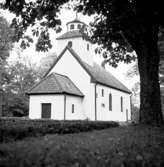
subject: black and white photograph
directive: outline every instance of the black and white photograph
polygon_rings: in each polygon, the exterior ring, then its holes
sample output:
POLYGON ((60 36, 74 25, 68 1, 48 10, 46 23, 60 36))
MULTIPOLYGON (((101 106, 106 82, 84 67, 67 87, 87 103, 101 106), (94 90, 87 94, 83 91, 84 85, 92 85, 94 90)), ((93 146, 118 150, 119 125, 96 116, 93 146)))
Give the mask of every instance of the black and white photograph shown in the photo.
POLYGON ((164 64, 164 12, 162 0, 157 1, 123 0, 0 0, 0 167, 164 167, 164 64))

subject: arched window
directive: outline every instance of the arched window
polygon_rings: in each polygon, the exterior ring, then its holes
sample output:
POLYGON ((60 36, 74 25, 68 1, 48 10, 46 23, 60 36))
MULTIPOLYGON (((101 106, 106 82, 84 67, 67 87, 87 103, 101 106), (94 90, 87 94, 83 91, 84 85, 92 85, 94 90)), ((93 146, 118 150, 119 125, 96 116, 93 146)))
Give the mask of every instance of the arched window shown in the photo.
POLYGON ((102 93, 101 91, 102 94, 102 97, 104 97, 104 89, 102 89, 102 93))
POLYGON ((72 104, 72 112, 73 114, 75 112, 74 108, 75 110, 74 104, 72 104))
POLYGON ((72 47, 72 41, 69 41, 68 44, 69 47, 72 47))
POLYGON ((71 24, 70 28, 71 30, 74 29, 74 24, 71 24))
POLYGON ((121 112, 123 112, 123 97, 121 95, 121 112))
POLYGON ((87 49, 89 52, 89 44, 87 44, 87 49))
POLYGON ((109 111, 112 111, 112 94, 110 92, 109 97, 109 111))
POLYGON ((79 23, 77 26, 78 29, 81 29, 81 25, 79 23))

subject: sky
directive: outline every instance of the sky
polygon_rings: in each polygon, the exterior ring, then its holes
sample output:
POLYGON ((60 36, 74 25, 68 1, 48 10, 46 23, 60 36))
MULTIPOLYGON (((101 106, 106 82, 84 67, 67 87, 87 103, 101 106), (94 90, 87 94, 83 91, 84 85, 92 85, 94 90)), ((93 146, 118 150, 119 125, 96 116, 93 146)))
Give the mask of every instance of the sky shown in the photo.
MULTIPOLYGON (((59 19, 60 18, 62 23, 61 28, 62 26, 62 30, 61 32, 57 34, 53 31, 50 31, 50 38, 52 42, 53 47, 52 48, 49 52, 36 52, 35 49, 35 44, 33 44, 27 49, 21 52, 21 56, 27 57, 30 58, 33 63, 39 64, 41 59, 50 53, 57 53, 57 55, 61 54, 57 52, 56 44, 57 45, 56 37, 62 34, 67 31, 66 28, 66 23, 75 19, 76 15, 76 14, 74 11, 66 9, 62 9, 59 15, 59 19)), ((128 65, 120 62, 117 68, 114 68, 108 65, 106 65, 106 70, 110 72, 112 74, 126 86, 130 89, 133 87, 134 83, 138 81, 139 79, 140 78, 136 77, 130 79, 126 77, 126 74, 127 70, 135 63, 132 63, 128 65)), ((20 51, 19 46, 19 44, 15 44, 15 46, 11 52, 10 55, 9 61, 14 61, 18 56, 18 51, 20 51)), ((79 19, 87 24, 89 24, 89 22, 93 21, 93 17, 85 16, 81 14, 77 14, 79 19)), ((15 15, 13 15, 7 11, 3 11, 3 12, 0 11, 6 19, 10 22, 14 16, 15 15)), ((97 55, 94 56, 94 61, 98 63, 100 65, 103 59, 101 56, 97 55)))

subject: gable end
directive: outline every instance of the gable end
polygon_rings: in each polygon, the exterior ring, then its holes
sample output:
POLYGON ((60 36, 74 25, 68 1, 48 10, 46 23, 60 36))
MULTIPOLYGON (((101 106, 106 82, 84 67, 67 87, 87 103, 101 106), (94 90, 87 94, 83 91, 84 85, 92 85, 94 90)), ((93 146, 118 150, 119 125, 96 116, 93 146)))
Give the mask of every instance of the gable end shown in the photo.
POLYGON ((59 56, 58 55, 57 61, 56 59, 50 68, 46 73, 43 78, 46 77, 53 68, 64 54, 66 51, 67 49, 71 54, 78 62, 82 67, 88 74, 91 78, 92 83, 94 81, 96 80, 92 77, 92 75, 88 69, 86 68, 82 62, 82 61, 76 53, 67 45, 63 50, 59 56))

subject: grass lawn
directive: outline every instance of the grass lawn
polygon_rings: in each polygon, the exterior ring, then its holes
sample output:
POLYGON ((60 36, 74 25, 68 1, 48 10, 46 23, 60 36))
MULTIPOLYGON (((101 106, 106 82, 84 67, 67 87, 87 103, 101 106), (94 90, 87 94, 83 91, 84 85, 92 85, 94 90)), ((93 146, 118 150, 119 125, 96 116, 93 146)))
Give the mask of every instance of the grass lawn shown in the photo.
POLYGON ((153 127, 149 126, 138 125, 136 126, 128 126, 113 128, 102 130, 89 132, 85 132, 76 134, 54 135, 47 135, 43 137, 27 138, 23 140, 9 143, 4 143, 0 144, 0 166, 20 167, 61 167, 68 166, 77 167, 94 167, 98 166, 103 167, 103 166, 122 167, 138 167, 142 166, 149 167, 164 166, 164 128, 153 127))

